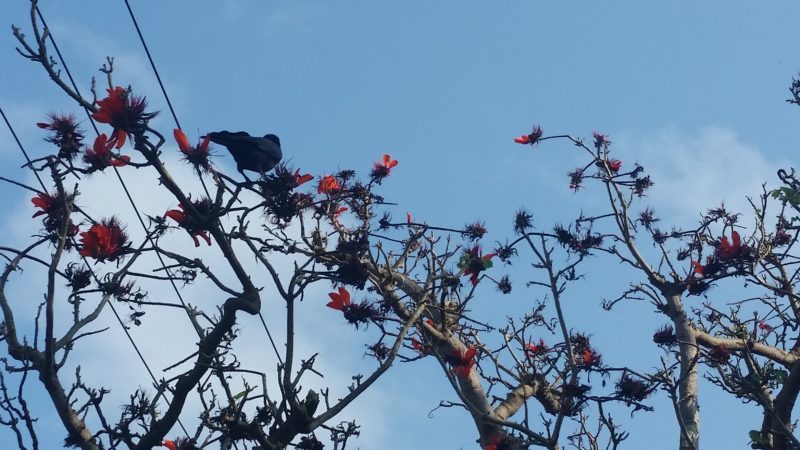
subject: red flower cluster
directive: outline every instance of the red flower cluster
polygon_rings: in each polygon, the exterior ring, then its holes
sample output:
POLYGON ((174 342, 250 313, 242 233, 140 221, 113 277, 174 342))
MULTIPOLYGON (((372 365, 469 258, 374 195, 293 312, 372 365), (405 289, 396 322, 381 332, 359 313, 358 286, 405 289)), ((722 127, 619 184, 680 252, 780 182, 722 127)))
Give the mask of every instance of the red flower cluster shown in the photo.
POLYGON ((495 435, 490 438, 487 444, 482 447, 483 450, 507 450, 511 448, 506 438, 498 435, 495 435))
POLYGON ((106 134, 101 134, 96 138, 92 149, 86 149, 83 156, 83 161, 88 164, 87 171, 90 173, 97 171, 101 171, 110 166, 119 167, 127 165, 130 161, 130 157, 125 155, 120 156, 113 153, 114 142, 108 140, 106 134))
POLYGON ((526 355, 530 358, 542 355, 546 353, 548 350, 547 346, 540 337, 538 344, 528 343, 524 347, 526 355))
POLYGON ((320 181, 317 189, 318 193, 323 194, 336 194, 340 192, 342 188, 341 184, 338 181, 333 175, 327 175, 322 177, 320 181))
POLYGON ((480 247, 476 245, 470 250, 464 252, 457 266, 463 271, 463 276, 470 276, 470 281, 473 286, 477 285, 479 281, 479 274, 483 271, 494 266, 491 260, 497 253, 490 253, 482 256, 480 247))
POLYGON ((124 145, 128 134, 132 133, 141 132, 148 121, 157 114, 144 112, 147 106, 145 98, 131 95, 127 89, 118 86, 113 89, 107 89, 108 96, 97 102, 99 109, 92 114, 92 118, 99 122, 109 124, 114 128, 109 142, 114 143, 118 149, 124 145))
POLYGON ((113 217, 95 224, 86 232, 81 233, 80 236, 82 247, 79 253, 81 256, 95 258, 100 262, 107 261, 113 261, 125 253, 128 243, 128 238, 126 234, 115 218, 113 217))
POLYGON ((396 167, 398 164, 398 160, 393 160, 389 154, 384 154, 382 160, 374 163, 374 167, 371 173, 371 177, 375 180, 379 181, 390 174, 392 168, 396 167))
POLYGON ((210 136, 205 136, 196 147, 191 146, 185 134, 179 129, 175 127, 173 134, 175 139, 178 144, 180 150, 184 155, 185 160, 196 166, 206 169, 210 168, 209 158, 210 154, 209 150, 210 136))
MULTIPOLYGON (((168 210, 164 215, 174 220, 178 225, 186 230, 190 235, 195 243, 195 247, 199 247, 199 242, 198 237, 202 237, 206 241, 209 246, 212 244, 209 232, 203 228, 203 224, 186 213, 184 205, 180 204, 179 209, 168 210)), ((201 213, 210 211, 210 201, 206 200, 202 201, 192 202, 194 209, 201 213)))
MULTIPOLYGON (((614 159, 607 160, 608 167, 612 174, 618 173, 622 166, 622 160, 614 159)), ((605 164, 603 160, 599 160, 596 162, 596 166, 603 170, 605 169, 605 164)))
POLYGON ((606 147, 611 144, 611 142, 608 138, 608 136, 595 131, 593 134, 594 142, 594 146, 598 149, 602 147, 606 147))
POLYGON ((475 357, 477 354, 477 348, 470 346, 463 353, 458 350, 453 350, 445 359, 453 366, 452 369, 453 373, 463 378, 468 378, 471 371, 475 363, 475 357))
POLYGON ((527 144, 532 146, 539 142, 543 134, 541 128, 537 125, 535 125, 532 130, 530 134, 519 136, 521 137, 514 138, 514 142, 521 144, 527 144))
POLYGON ((426 355, 429 351, 427 347, 419 341, 416 337, 412 337, 411 340, 411 345, 413 349, 422 355, 426 355))
MULTIPOLYGON (((44 215, 44 224, 46 229, 51 232, 57 232, 61 229, 61 225, 64 217, 64 212, 61 207, 62 205, 62 199, 58 196, 42 193, 31 199, 32 204, 41 210, 35 212, 32 216, 34 218, 44 215)), ((67 229, 67 235, 74 236, 79 232, 78 227, 70 222, 67 229)), ((71 202, 73 196, 68 196, 67 201, 71 202)))
POLYGON ((723 236, 720 241, 716 249, 715 254, 719 259, 724 261, 737 258, 743 256, 749 252, 749 247, 741 242, 741 238, 738 232, 734 230, 732 233, 732 242, 728 241, 727 237, 723 236))
POLYGON ((581 357, 581 361, 585 367, 589 368, 596 366, 600 366, 601 360, 601 355, 596 352, 595 350, 591 349, 584 349, 581 357))
POLYGON ((41 210, 34 213, 31 217, 35 218, 41 215, 48 214, 57 206, 57 197, 52 196, 44 193, 40 193, 35 197, 30 200, 36 208, 40 208, 41 210))
POLYGON ((740 235, 736 230, 732 231, 731 241, 725 236, 722 237, 717 245, 713 256, 708 256, 705 266, 697 261, 691 261, 692 269, 692 275, 706 276, 707 275, 712 276, 718 272, 723 267, 721 263, 744 259, 748 257, 751 251, 750 247, 743 243, 740 235))

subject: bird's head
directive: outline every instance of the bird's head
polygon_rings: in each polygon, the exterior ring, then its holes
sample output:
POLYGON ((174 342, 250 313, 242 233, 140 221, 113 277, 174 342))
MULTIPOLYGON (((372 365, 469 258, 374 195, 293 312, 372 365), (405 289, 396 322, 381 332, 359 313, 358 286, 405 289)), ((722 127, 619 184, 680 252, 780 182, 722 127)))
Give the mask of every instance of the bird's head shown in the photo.
POLYGON ((280 139, 274 134, 267 134, 263 136, 265 139, 269 140, 274 143, 280 147, 280 139))

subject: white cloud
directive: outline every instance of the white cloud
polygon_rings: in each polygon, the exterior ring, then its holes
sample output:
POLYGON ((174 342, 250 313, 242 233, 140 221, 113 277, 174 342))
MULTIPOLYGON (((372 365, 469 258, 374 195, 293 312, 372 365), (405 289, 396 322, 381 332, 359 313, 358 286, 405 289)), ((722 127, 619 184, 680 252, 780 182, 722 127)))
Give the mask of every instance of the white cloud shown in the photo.
MULTIPOLYGON (((364 342, 370 342, 363 332, 356 332, 334 311, 324 307, 328 286, 318 285, 308 290, 304 301, 297 304, 295 371, 299 366, 299 360, 321 353, 315 368, 325 375, 324 380, 310 373, 304 378, 303 388, 330 388, 332 401, 345 395, 354 375, 359 372, 367 374, 375 362, 363 359, 364 342)), ((139 386, 153 392, 151 381, 113 315, 107 310, 89 330, 110 327, 106 333, 80 340, 70 358, 74 364, 81 364, 84 382, 95 387, 104 386, 113 390, 107 397, 108 411, 113 415, 120 404, 139 386)), ((180 309, 147 307, 142 326, 132 326, 130 332, 157 377, 171 378, 189 367, 190 362, 165 373, 161 370, 196 351, 197 336, 180 309)), ((115 214, 124 223, 135 244, 142 240, 142 230, 114 174, 108 171, 83 178, 78 203, 97 219, 115 214)), ((241 317, 241 335, 234 343, 234 352, 244 368, 264 371, 269 378, 271 396, 279 397, 276 381, 276 358, 257 317, 241 317)), ((335 421, 352 418, 365 427, 357 445, 381 446, 385 425, 389 420, 381 406, 389 395, 378 384, 370 389, 367 401, 358 401, 345 410, 335 421)), ((120 170, 142 215, 162 215, 167 209, 176 207, 177 203, 158 183, 153 170, 124 167, 120 170)), ((257 286, 262 286, 263 314, 281 352, 285 341, 285 305, 274 289, 273 282, 264 268, 251 256, 242 256, 241 260, 257 286)), ((33 209, 28 194, 18 196, 4 218, 4 245, 21 247, 38 228, 38 219, 30 219, 33 209)), ((180 230, 173 230, 161 239, 164 247, 187 256, 202 258, 207 265, 220 272, 223 280, 234 280, 216 246, 195 248, 190 237, 180 230)), ((41 292, 32 286, 41 286, 43 272, 30 270, 14 278, 11 287, 20 306, 30 306, 18 315, 22 328, 29 332, 41 292)), ((229 295, 214 288, 201 276, 196 284, 179 288, 185 300, 212 315, 229 295)), ((177 148, 164 148, 165 161, 176 181, 196 198, 203 192, 195 176, 178 158, 177 148)), ((177 303, 176 295, 168 283, 142 281, 136 283, 150 293, 148 300, 177 303)), ((193 393, 182 417, 188 428, 195 424, 200 407, 198 397, 193 393)), ((269 257, 284 277, 294 268, 290 259, 269 257)), ((63 331, 70 317, 72 306, 62 301, 57 306, 57 317, 64 318, 63 331)), ((143 259, 133 269, 147 274, 157 264, 152 256, 143 259)), ((115 303, 124 319, 129 312, 127 305, 115 303)), ((251 217, 251 232, 258 229, 257 214, 251 217)), ((94 266, 99 274, 113 268, 101 264, 94 266)), ((251 385, 261 386, 261 380, 248 376, 251 385)), ((65 368, 65 379, 70 380, 73 368, 65 368)), ((51 249, 43 249, 38 255, 46 259, 51 249)), ((231 383, 238 385, 242 377, 234 375, 231 383)), ((122 150, 131 154, 130 147, 122 150)))
POLYGON ((774 187, 777 183, 776 170, 790 164, 784 160, 769 161, 761 149, 744 141, 736 132, 728 128, 708 126, 690 134, 674 129, 667 129, 650 136, 632 134, 616 136, 614 142, 615 157, 621 157, 626 164, 636 162, 644 166, 656 184, 648 192, 644 202, 653 206, 661 217, 674 217, 676 223, 688 225, 698 220, 701 213, 722 203, 729 209, 749 216, 751 211, 746 196, 759 197, 762 182, 774 187))

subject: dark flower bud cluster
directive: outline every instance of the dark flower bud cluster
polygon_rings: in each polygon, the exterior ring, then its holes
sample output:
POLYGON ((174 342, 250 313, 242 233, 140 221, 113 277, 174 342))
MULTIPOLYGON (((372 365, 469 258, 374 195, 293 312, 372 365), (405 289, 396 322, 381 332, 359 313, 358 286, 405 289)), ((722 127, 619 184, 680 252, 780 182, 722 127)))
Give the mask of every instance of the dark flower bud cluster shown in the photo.
POLYGON ((45 140, 59 147, 58 158, 71 162, 80 151, 83 145, 84 134, 79 129, 73 115, 71 114, 63 115, 52 114, 48 115, 49 121, 37 123, 37 127, 51 131, 54 133, 45 140))
POLYGON ((652 385, 642 380, 635 379, 626 373, 616 382, 616 394, 621 398, 627 401, 640 402, 648 397, 652 391, 652 385))

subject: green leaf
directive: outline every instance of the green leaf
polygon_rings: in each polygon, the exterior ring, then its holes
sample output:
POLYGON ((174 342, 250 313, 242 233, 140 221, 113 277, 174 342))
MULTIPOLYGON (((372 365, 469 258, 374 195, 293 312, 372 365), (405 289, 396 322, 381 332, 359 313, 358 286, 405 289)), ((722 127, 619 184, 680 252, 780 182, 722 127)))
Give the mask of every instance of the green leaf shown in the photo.
POLYGON ((769 369, 767 372, 770 378, 774 380, 780 384, 783 384, 788 376, 788 372, 783 369, 769 369))
POLYGON ((749 437, 752 442, 753 443, 758 444, 762 444, 767 443, 767 440, 765 439, 761 436, 761 432, 757 430, 750 430, 749 433, 749 437))
POLYGON ((792 206, 796 206, 800 205, 800 193, 791 188, 787 187, 782 187, 772 191, 771 194, 773 198, 781 200, 782 202, 791 204, 792 206))
POLYGON ((233 399, 236 400, 237 400, 243 397, 249 393, 252 389, 247 389, 249 390, 242 391, 234 395, 233 399))

